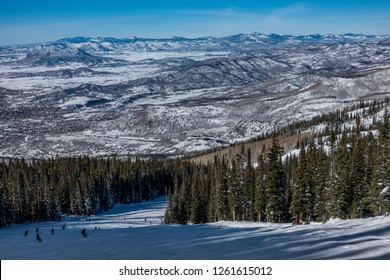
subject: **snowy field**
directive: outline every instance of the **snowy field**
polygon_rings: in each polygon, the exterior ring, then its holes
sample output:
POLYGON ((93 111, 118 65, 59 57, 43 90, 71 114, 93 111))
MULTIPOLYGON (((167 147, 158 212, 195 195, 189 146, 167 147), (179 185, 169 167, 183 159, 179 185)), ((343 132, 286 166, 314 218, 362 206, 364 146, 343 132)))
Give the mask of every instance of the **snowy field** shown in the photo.
POLYGON ((26 260, 30 259, 41 260, 123 260, 127 259, 144 260, 183 260, 266 259, 270 260, 277 259, 375 259, 390 260, 390 216, 353 220, 333 220, 323 224, 300 225, 239 222, 222 222, 199 225, 161 225, 166 205, 165 197, 151 202, 126 205, 117 205, 109 212, 93 216, 88 220, 84 217, 67 217, 61 222, 48 222, 33 224, 16 225, 0 230, 0 260, 26 260), (39 242, 34 238, 37 226, 43 242, 39 242), (83 228, 87 229, 88 237, 83 239, 81 232, 83 228), (29 231, 28 237, 23 237, 25 230, 29 231), (54 228, 54 234, 50 233, 54 228))

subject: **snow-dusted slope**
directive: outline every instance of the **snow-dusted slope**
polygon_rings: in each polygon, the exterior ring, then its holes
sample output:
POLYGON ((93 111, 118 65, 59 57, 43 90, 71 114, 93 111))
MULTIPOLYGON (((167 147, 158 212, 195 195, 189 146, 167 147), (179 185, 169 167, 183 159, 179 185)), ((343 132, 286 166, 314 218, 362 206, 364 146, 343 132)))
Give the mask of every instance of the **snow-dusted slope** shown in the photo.
POLYGON ((200 151, 256 136, 273 128, 332 111, 363 99, 383 98, 390 95, 390 51, 389 36, 345 35, 323 35, 298 36, 252 33, 219 38, 208 38, 188 39, 184 38, 158 39, 71 38, 38 45, 5 47, 0 49, 0 157, 22 156, 27 157, 44 157, 60 155, 119 155, 182 154, 200 151))
POLYGON ((154 259, 293 259, 390 259, 390 216, 353 220, 332 220, 324 224, 299 225, 239 222, 223 222, 199 225, 161 225, 161 218, 164 214, 166 202, 164 197, 151 202, 116 206, 111 211, 101 215, 91 216, 89 221, 81 217, 67 217, 61 222, 49 222, 33 224, 17 225, 0 230, 0 260, 17 259, 69 259, 73 260, 84 259, 92 260, 97 259, 137 259, 141 260, 154 259), (37 226, 43 242, 35 241, 35 230, 37 226), (88 237, 84 239, 80 233, 83 228, 87 229, 88 237), (22 236, 27 228, 30 232, 27 237, 22 236), (51 234, 52 227, 55 231, 51 234), (65 230, 61 229, 65 224, 65 230))

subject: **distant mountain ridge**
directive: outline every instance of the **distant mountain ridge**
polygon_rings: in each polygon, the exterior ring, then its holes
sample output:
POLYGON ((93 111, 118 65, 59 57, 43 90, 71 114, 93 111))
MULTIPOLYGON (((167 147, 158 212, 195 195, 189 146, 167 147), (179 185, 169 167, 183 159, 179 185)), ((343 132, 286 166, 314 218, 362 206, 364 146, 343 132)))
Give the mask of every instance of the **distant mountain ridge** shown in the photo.
POLYGON ((154 51, 171 50, 179 50, 184 51, 189 50, 202 50, 215 51, 219 50, 232 51, 237 51, 239 52, 276 45, 281 46, 285 46, 303 44, 325 44, 346 43, 369 42, 373 43, 386 42, 390 39, 390 35, 375 35, 353 34, 351 33, 339 35, 328 34, 324 35, 317 34, 309 35, 300 35, 296 36, 292 35, 266 34, 255 32, 251 33, 243 33, 235 35, 222 37, 210 37, 188 38, 175 36, 171 38, 164 38, 160 39, 132 37, 126 38, 99 37, 97 38, 83 37, 67 38, 61 39, 55 42, 75 44, 86 44, 90 43, 102 46, 108 50, 125 45, 135 45, 134 50, 154 51))
POLYGON ((54 42, 67 43, 84 43, 92 41, 126 42, 131 43, 138 41, 225 41, 246 40, 250 40, 260 42, 270 42, 277 43, 284 42, 288 40, 306 41, 310 42, 317 41, 327 41, 335 43, 339 42, 365 41, 369 40, 378 41, 385 39, 390 38, 390 35, 373 35, 349 33, 343 34, 320 34, 298 35, 278 34, 270 33, 272 34, 267 34, 256 32, 250 33, 242 33, 234 35, 219 37, 210 36, 189 38, 180 36, 174 36, 170 38, 153 38, 137 37, 133 36, 126 38, 102 37, 70 37, 57 40, 54 42))
POLYGON ((150 38, 130 36, 125 38, 103 37, 82 37, 84 36, 62 38, 58 40, 38 43, 7 46, 0 46, 0 50, 2 48, 29 47, 39 45, 47 45, 60 43, 79 44, 93 43, 98 44, 104 43, 119 44, 134 44, 139 43, 150 44, 152 45, 156 43, 189 43, 202 45, 207 42, 212 47, 223 47, 225 44, 238 47, 236 44, 240 44, 241 47, 249 47, 253 44, 267 44, 274 45, 287 44, 285 45, 308 43, 325 43, 332 44, 337 43, 360 42, 373 42, 377 43, 382 41, 386 42, 390 39, 390 35, 374 35, 347 33, 345 34, 317 34, 299 35, 277 34, 267 34, 256 32, 251 33, 242 33, 228 36, 218 37, 209 36, 190 38, 178 36, 174 36, 170 38, 150 38))

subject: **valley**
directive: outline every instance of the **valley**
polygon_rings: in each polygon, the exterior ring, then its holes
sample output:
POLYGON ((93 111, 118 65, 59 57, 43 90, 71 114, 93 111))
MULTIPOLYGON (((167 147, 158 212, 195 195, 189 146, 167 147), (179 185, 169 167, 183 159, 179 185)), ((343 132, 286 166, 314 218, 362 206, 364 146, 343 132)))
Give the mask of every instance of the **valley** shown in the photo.
POLYGON ((0 47, 0 157, 42 158, 73 155, 110 156, 178 156, 198 153, 258 137, 275 129, 355 104, 363 100, 383 99, 390 95, 390 46, 388 36, 346 35, 318 35, 302 36, 250 33, 218 38, 208 37, 193 39, 176 37, 169 39, 115 38, 69 38, 47 43, 21 46, 0 47))

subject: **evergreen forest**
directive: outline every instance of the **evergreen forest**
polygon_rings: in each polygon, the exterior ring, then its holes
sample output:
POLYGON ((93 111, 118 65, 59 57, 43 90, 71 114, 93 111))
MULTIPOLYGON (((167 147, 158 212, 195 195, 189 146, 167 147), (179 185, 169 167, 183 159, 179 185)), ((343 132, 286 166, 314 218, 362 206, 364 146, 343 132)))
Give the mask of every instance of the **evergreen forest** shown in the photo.
POLYGON ((4 159, 0 164, 0 228, 14 224, 62 219, 63 215, 91 215, 107 211, 117 203, 130 203, 152 200, 163 195, 167 195, 168 205, 164 219, 165 223, 204 223, 224 220, 245 221, 309 223, 314 222, 325 222, 331 218, 352 219, 388 214, 390 210, 390 126, 387 100, 380 102, 362 102, 349 108, 276 130, 271 134, 262 136, 271 140, 258 151, 253 151, 242 144, 239 152, 228 158, 215 155, 212 161, 196 162, 189 158, 161 159, 132 159, 80 157, 41 159, 4 159), (321 132, 294 143, 296 153, 284 151, 280 142, 284 135, 297 135, 316 124, 324 124, 321 132), (369 115, 372 121, 367 123, 369 115), (348 127, 347 122, 353 123, 348 127))

